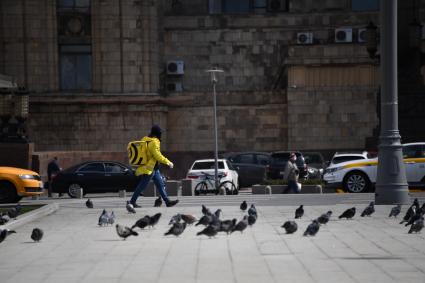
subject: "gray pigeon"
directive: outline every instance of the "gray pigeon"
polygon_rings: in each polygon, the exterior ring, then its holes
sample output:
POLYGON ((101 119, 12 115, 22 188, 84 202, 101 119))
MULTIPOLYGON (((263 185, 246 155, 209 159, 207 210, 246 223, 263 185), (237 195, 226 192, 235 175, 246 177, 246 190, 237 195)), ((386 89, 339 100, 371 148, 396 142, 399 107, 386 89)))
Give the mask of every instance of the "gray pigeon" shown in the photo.
POLYGON ((344 218, 349 219, 353 218, 356 212, 356 208, 355 207, 351 207, 353 208, 348 209, 345 211, 338 217, 339 219, 344 218))
POLYGON ((303 235, 306 236, 315 236, 319 230, 320 226, 319 222, 316 220, 312 220, 314 221, 310 224, 309 225, 303 235))
POLYGON ((141 217, 138 221, 137 219, 136 223, 130 228, 133 229, 137 227, 141 229, 143 229, 147 227, 150 223, 151 222, 150 217, 149 215, 145 215, 142 219, 141 217))
POLYGON ((280 227, 284 228, 287 234, 291 234, 297 231, 298 227, 297 223, 294 221, 287 221, 280 227))
POLYGON ((323 214, 318 218, 317 219, 320 224, 327 224, 329 221, 332 214, 332 211, 328 211, 327 213, 323 214))
POLYGON ((212 215, 211 211, 204 205, 202 205, 202 214, 205 215, 212 215))
POLYGON ((138 236, 138 233, 132 230, 131 228, 117 224, 116 225, 116 229, 118 236, 124 239, 124 240, 128 237, 132 235, 137 236, 138 236))
POLYGON ((177 215, 173 215, 170 220, 168 224, 169 225, 176 224, 174 223, 179 223, 182 219, 181 214, 175 214, 177 215))
POLYGON ((31 239, 35 241, 35 242, 39 242, 42 238, 44 234, 42 229, 38 228, 34 228, 31 235, 31 239))
POLYGON ((219 232, 224 232, 228 234, 232 232, 233 227, 236 225, 237 219, 235 218, 231 220, 227 220, 221 221, 220 226, 219 232))
POLYGON ((247 202, 245 200, 240 204, 240 208, 243 212, 244 211, 247 209, 247 202))
POLYGON ((413 232, 418 233, 423 229, 424 225, 424 219, 423 217, 418 219, 411 225, 411 226, 408 232, 410 235, 413 232))
POLYGON ((410 218, 410 220, 404 225, 407 226, 412 225, 415 221, 420 219, 423 218, 423 215, 421 211, 418 212, 410 218))
POLYGON ((14 206, 13 208, 10 208, 7 212, 8 216, 12 219, 16 219, 16 216, 17 218, 19 212, 17 210, 14 206))
POLYGON ((401 206, 400 204, 392 208, 390 213, 389 216, 390 217, 394 216, 395 218, 400 214, 401 210, 401 206))
POLYGON ((420 206, 419 202, 417 198, 415 198, 412 205, 415 206, 416 211, 418 211, 420 207, 420 206))
POLYGON ((403 220, 399 223, 402 224, 405 222, 408 222, 416 213, 417 210, 416 209, 415 205, 411 205, 407 211, 404 217, 403 216, 403 220))
POLYGON ((4 241, 10 234, 15 233, 17 233, 15 232, 17 231, 6 229, 1 230, 0 228, 0 243, 4 241))
POLYGON ((237 223, 233 228, 231 233, 235 232, 236 231, 240 231, 241 233, 247 228, 248 224, 248 217, 249 216, 245 215, 242 220, 237 223))
POLYGON ((255 215, 257 218, 257 212, 256 208, 254 204, 251 204, 251 206, 248 210, 248 215, 255 215))
POLYGON ((154 205, 154 207, 161 207, 162 203, 162 201, 161 197, 159 197, 155 200, 154 205))
POLYGON ((158 222, 162 214, 160 213, 156 213, 156 214, 150 217, 150 219, 149 226, 154 227, 158 222))
POLYGON ((206 227, 201 231, 197 233, 197 236, 201 235, 205 235, 209 237, 210 238, 216 236, 218 232, 218 230, 215 226, 211 225, 209 225, 206 227))
POLYGON ((169 235, 173 235, 177 237, 183 233, 186 227, 186 222, 180 223, 182 222, 175 222, 171 228, 164 234, 165 236, 169 235))
POLYGON ((107 213, 105 209, 102 212, 102 213, 99 218, 98 224, 99 226, 103 226, 108 224, 109 218, 107 213))
POLYGON ((136 212, 136 211, 133 206, 129 201, 127 201, 126 208, 129 214, 130 213, 135 214, 136 212))
POLYGON ((255 224, 256 220, 257 220, 256 215, 249 215, 248 218, 248 225, 251 226, 254 224, 255 224))
POLYGON ((0 225, 3 225, 10 221, 10 218, 8 214, 6 213, 5 213, 1 215, 0 218, 0 225))
POLYGON ((87 199, 86 203, 86 207, 92 209, 94 207, 93 202, 89 199, 87 199))
POLYGON ((108 224, 113 225, 115 221, 115 217, 116 218, 114 213, 113 211, 109 214, 108 215, 108 224))
POLYGON ((371 216, 375 211, 374 206, 374 202, 372 201, 363 211, 361 214, 361 217, 367 216, 371 216))
POLYGON ((301 218, 304 214, 304 212, 303 205, 300 205, 295 211, 295 219, 301 218))
POLYGON ((206 226, 209 225, 212 220, 212 217, 208 215, 203 215, 205 216, 202 216, 199 220, 195 225, 195 226, 202 225, 206 226))
POLYGON ((192 215, 188 214, 181 214, 181 219, 189 225, 191 225, 196 222, 197 218, 192 215))

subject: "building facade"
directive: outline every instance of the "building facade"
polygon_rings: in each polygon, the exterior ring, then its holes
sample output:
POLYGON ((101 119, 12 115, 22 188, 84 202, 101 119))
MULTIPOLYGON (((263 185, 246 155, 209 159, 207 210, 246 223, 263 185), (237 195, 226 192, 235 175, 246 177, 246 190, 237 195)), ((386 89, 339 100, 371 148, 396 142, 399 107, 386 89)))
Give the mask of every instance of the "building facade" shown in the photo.
POLYGON ((377 91, 379 87, 378 62, 369 58, 365 45, 365 26, 371 21, 379 25, 378 0, 211 0, 207 1, 189 0, 1 0, 0 5, 0 73, 16 78, 17 83, 31 92, 27 130, 36 151, 78 151, 125 152, 128 141, 138 139, 149 131, 150 126, 155 123, 166 129, 162 147, 168 152, 179 153, 212 152, 214 147, 213 139, 212 84, 206 69, 216 66, 226 71, 219 75, 217 87, 218 106, 219 151, 268 151, 294 149, 311 150, 362 149, 378 124, 377 110, 377 91))

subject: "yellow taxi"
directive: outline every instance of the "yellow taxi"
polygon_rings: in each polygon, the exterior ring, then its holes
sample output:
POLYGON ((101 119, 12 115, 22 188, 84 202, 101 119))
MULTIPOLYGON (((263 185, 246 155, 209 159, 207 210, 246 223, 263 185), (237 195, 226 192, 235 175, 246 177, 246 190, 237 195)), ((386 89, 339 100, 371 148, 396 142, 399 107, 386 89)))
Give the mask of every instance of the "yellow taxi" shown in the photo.
POLYGON ((43 187, 43 183, 40 178, 39 174, 33 171, 19 168, 9 167, 0 167, 0 203, 6 203, 15 202, 19 201, 22 197, 27 196, 33 196, 42 194, 44 191, 43 187))

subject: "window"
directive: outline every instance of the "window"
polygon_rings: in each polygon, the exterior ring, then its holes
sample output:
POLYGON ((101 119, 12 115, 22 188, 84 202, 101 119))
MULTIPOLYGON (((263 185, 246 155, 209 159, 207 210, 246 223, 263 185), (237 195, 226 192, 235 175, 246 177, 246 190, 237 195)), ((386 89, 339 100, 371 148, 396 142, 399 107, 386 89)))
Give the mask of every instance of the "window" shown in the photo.
MULTIPOLYGON (((192 170, 202 170, 213 169, 215 168, 214 161, 208 161, 204 162, 196 162, 193 166, 192 170)), ((218 169, 224 169, 224 165, 222 161, 218 161, 218 169)))
POLYGON ((125 168, 117 164, 113 163, 105 163, 105 169, 106 173, 123 173, 125 170, 125 168))
POLYGON ((243 154, 236 156, 234 159, 234 163, 252 164, 254 164, 254 156, 251 154, 243 154))
POLYGON ((58 8, 63 9, 86 9, 90 7, 90 0, 58 0, 57 3, 58 8))
POLYGON ((91 84, 92 78, 91 63, 92 59, 91 52, 91 45, 62 45, 60 48, 60 84, 62 90, 90 90, 92 86, 91 84))
POLYGON ((257 160, 258 164, 263 165, 263 166, 270 165, 270 157, 267 155, 257 155, 257 160))
POLYGON ((250 12, 250 1, 248 0, 225 0, 224 3, 223 7, 223 11, 224 13, 233 14, 245 14, 250 12))
POLYGON ((355 11, 372 11, 379 10, 379 1, 377 0, 352 0, 352 10, 355 11))
POLYGON ((412 146, 407 146, 403 147, 403 158, 421 158, 425 157, 425 152, 424 148, 420 145, 410 145, 412 146))
POLYGON ((289 12, 289 0, 208 0, 208 9, 210 14, 239 14, 258 13, 260 14, 268 12, 276 13, 277 12, 289 12))
POLYGON ((359 160, 364 159, 366 158, 359 156, 339 156, 341 157, 336 157, 332 159, 332 163, 334 164, 338 164, 344 162, 355 160, 359 160))
POLYGON ((103 163, 92 163, 88 164, 79 169, 78 172, 89 172, 104 173, 105 171, 103 163))

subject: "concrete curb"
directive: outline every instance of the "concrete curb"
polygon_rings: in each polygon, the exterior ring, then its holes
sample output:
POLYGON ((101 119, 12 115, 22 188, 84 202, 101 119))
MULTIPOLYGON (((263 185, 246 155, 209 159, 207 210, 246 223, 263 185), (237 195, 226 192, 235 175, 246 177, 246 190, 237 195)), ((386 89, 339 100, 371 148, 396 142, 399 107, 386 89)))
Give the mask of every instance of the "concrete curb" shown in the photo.
POLYGON ((0 226, 0 229, 15 229, 18 227, 28 223, 42 217, 53 213, 59 209, 59 205, 57 203, 53 203, 44 206, 40 208, 24 214, 16 219, 17 220, 10 220, 10 222, 5 225, 0 226))

